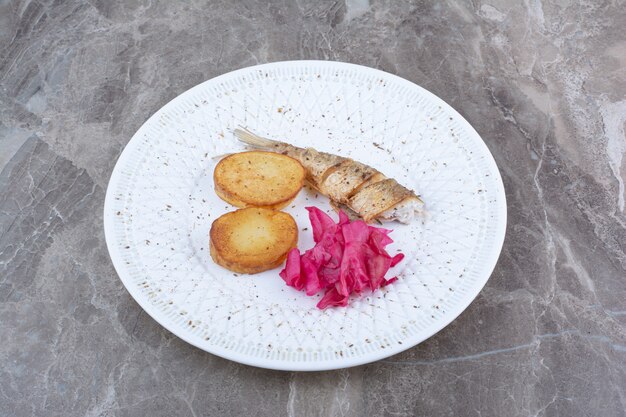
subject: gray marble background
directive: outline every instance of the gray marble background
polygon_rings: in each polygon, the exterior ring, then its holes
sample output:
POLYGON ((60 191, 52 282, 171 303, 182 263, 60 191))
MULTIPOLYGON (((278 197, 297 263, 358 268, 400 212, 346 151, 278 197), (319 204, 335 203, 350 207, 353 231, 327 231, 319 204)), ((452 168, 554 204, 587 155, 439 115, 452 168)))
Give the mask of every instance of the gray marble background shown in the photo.
POLYGON ((366 416, 626 416, 626 157, 626 5, 624 1, 498 0, 400 2, 356 0, 346 1, 105 1, 0 0, 0 416, 366 416), (502 172, 510 208, 507 237, 498 266, 481 295, 459 319, 425 343, 387 360, 347 370, 318 373, 275 372, 239 365, 195 349, 161 328, 138 307, 117 278, 103 241, 102 210, 106 186, 117 157, 138 127, 168 100, 204 80, 241 67, 273 61, 304 58, 346 61, 382 69, 416 82, 443 98, 469 120, 487 142, 502 172))

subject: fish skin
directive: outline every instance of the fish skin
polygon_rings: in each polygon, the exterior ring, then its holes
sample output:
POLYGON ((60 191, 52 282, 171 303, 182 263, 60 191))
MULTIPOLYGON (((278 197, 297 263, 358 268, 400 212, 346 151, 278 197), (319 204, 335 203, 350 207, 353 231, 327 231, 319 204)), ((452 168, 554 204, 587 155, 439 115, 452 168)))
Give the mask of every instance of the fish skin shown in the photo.
POLYGON ((378 171, 369 166, 354 160, 348 159, 332 169, 332 172, 326 175, 320 188, 320 191, 331 199, 339 203, 348 205, 350 197, 354 194, 361 185, 375 175, 378 171))
POLYGON ((382 181, 370 184, 361 189, 354 195, 349 200, 348 206, 356 212, 367 222, 374 220, 377 216, 389 209, 402 202, 405 198, 414 196, 413 192, 400 185, 395 179, 387 178, 382 181))
POLYGON ((296 150, 291 152, 295 153, 293 157, 301 162, 307 173, 307 178, 320 192, 325 193, 323 190, 323 183, 327 175, 330 174, 330 170, 348 160, 346 158, 332 154, 318 151, 312 148, 300 149, 302 148, 292 147, 296 150))

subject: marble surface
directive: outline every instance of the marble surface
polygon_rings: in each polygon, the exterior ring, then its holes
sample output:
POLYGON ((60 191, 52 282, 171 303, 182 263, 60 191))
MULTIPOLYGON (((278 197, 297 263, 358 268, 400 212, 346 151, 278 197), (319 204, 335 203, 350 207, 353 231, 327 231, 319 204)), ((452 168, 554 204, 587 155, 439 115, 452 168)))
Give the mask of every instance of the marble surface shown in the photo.
POLYGON ((351 1, 215 1, 211 2, 3 0, 0 9, 0 416, 318 416, 626 416, 626 216, 625 212, 626 150, 626 5, 625 1, 503 0, 433 2, 351 1), (436 336, 404 353, 370 365, 335 372, 295 373, 268 371, 232 363, 189 346, 160 327, 129 296, 114 272, 103 238, 102 209, 108 179, 119 154, 138 127, 168 100, 202 81, 237 68, 271 61, 308 58, 346 61, 379 68, 414 81, 443 98, 467 118, 485 140, 501 169, 509 204, 509 226, 500 262, 483 292, 463 315, 436 336))

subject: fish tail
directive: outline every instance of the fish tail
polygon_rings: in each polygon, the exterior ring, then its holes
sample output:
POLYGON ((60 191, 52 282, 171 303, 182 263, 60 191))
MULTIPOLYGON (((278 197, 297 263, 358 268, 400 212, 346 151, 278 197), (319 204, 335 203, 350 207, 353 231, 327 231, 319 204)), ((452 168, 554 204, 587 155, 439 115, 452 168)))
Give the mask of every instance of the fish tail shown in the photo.
POLYGON ((256 148, 267 149, 271 148, 276 147, 277 144, 281 144, 281 142, 261 137, 243 128, 237 128, 233 132, 237 139, 242 142, 248 145, 256 148))

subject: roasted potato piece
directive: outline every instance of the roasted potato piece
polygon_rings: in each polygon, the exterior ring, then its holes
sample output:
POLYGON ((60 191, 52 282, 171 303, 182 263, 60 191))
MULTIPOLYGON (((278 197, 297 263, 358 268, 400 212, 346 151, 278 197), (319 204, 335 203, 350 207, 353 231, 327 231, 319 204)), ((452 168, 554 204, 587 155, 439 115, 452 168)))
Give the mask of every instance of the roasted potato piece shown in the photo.
POLYGON ((302 187, 305 176, 305 171, 300 162, 290 157, 280 154, 262 151, 249 151, 230 155, 220 161, 214 171, 215 191, 220 198, 236 207, 263 207, 273 209, 280 209, 288 205, 296 196, 302 187))
POLYGON ((281 265, 290 250, 297 246, 298 234, 297 225, 292 216, 284 212, 258 207, 249 207, 224 214, 213 222, 210 232, 210 255, 216 263, 232 271, 252 274, 275 268, 281 265))

